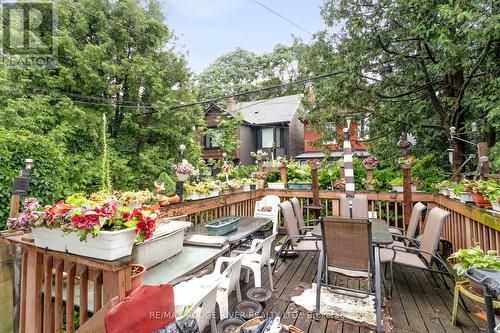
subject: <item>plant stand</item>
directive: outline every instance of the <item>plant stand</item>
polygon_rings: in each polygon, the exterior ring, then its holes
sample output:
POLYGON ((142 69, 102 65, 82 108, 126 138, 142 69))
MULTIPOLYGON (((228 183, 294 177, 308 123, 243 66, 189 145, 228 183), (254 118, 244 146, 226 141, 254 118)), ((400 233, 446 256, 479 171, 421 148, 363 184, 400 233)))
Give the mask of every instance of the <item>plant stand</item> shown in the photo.
MULTIPOLYGON (((473 292, 470 286, 470 281, 461 281, 456 283, 454 291, 454 295, 452 315, 452 325, 456 325, 457 316, 458 308, 459 298, 461 294, 474 301, 481 304, 485 304, 483 295, 479 295, 473 292)), ((493 308, 500 308, 500 301, 493 301, 493 308)))

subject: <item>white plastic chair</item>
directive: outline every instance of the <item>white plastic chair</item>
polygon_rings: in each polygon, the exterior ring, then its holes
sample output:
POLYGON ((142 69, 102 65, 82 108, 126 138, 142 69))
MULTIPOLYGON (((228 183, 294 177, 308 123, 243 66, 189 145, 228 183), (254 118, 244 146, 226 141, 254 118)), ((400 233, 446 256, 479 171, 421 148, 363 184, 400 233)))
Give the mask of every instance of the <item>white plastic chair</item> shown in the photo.
POLYGON ((267 266, 271 291, 274 291, 271 264, 271 255, 272 243, 278 233, 273 233, 272 235, 264 239, 254 239, 249 250, 243 251, 233 250, 232 254, 243 254, 242 266, 247 269, 245 280, 248 284, 249 279, 250 269, 253 273, 254 277, 255 287, 262 287, 261 269, 265 264, 267 266))
POLYGON ((190 305, 191 307, 189 312, 185 316, 181 316, 176 315, 176 320, 178 321, 186 317, 190 317, 196 320, 200 332, 203 332, 206 326, 210 323, 211 332, 216 332, 215 310, 216 304, 217 290, 219 286, 217 282, 208 287, 206 286, 202 286, 196 282, 197 279, 193 279, 174 286, 174 299, 178 300, 183 303, 190 297, 186 297, 186 288, 189 288, 191 295, 196 295, 195 300, 188 302, 192 304, 178 304, 176 300, 176 312, 181 313, 185 305, 190 305), (196 283, 196 287, 192 285, 196 283))
POLYGON ((273 223, 273 229, 272 233, 274 234, 278 232, 278 219, 280 198, 275 195, 268 195, 255 203, 254 217, 259 217, 270 218, 273 223), (271 207, 271 211, 261 211, 265 207, 271 207))

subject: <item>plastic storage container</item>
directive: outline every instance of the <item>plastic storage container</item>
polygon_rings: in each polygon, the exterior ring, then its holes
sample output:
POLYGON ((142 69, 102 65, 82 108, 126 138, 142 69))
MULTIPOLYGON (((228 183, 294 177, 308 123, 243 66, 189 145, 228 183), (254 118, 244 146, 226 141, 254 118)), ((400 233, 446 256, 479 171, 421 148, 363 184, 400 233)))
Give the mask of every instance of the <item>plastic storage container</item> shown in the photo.
POLYGON ((240 218, 233 216, 223 217, 214 220, 206 224, 205 226, 207 229, 208 235, 213 236, 219 236, 227 234, 237 229, 239 224, 240 218))

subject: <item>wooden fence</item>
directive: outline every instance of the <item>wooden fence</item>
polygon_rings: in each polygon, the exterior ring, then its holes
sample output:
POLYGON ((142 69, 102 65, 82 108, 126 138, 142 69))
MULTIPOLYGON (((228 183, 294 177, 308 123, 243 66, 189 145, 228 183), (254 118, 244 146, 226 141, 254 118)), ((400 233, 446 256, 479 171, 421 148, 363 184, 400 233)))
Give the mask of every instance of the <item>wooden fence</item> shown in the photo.
MULTIPOLYGON (((417 192, 412 194, 412 201, 426 203, 428 211, 436 206, 450 211, 451 215, 446 221, 443 230, 443 237, 451 243, 454 250, 470 246, 478 241, 484 250, 494 249, 498 250, 500 246, 500 217, 491 214, 482 209, 471 204, 465 204, 436 193, 417 192)), ((263 189, 250 192, 243 192, 202 200, 184 203, 164 209, 161 216, 172 216, 186 214, 189 221, 195 224, 204 223, 218 217, 226 215, 236 215, 249 216, 253 215, 255 202, 266 195, 277 195, 283 200, 293 197, 297 197, 303 207, 312 203, 312 191, 277 190, 263 189)), ((389 225, 405 229, 406 225, 403 212, 404 208, 402 193, 380 192, 359 192, 367 194, 371 211, 377 212, 378 217, 386 220, 389 225)), ((319 195, 321 203, 324 207, 323 215, 339 215, 339 199, 342 192, 332 191, 320 191, 319 195)), ((312 211, 304 210, 304 217, 307 221, 313 217, 312 211)))

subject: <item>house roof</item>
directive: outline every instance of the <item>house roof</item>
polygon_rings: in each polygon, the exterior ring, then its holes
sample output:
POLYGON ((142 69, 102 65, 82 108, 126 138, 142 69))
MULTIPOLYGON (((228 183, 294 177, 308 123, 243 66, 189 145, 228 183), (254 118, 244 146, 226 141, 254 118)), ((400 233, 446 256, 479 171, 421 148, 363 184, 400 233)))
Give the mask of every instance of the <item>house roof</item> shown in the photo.
POLYGON ((244 121, 250 124, 261 125, 265 124, 284 123, 290 122, 298 110, 301 103, 302 94, 298 94, 268 99, 254 101, 237 103, 235 106, 234 112, 242 112, 244 121))

